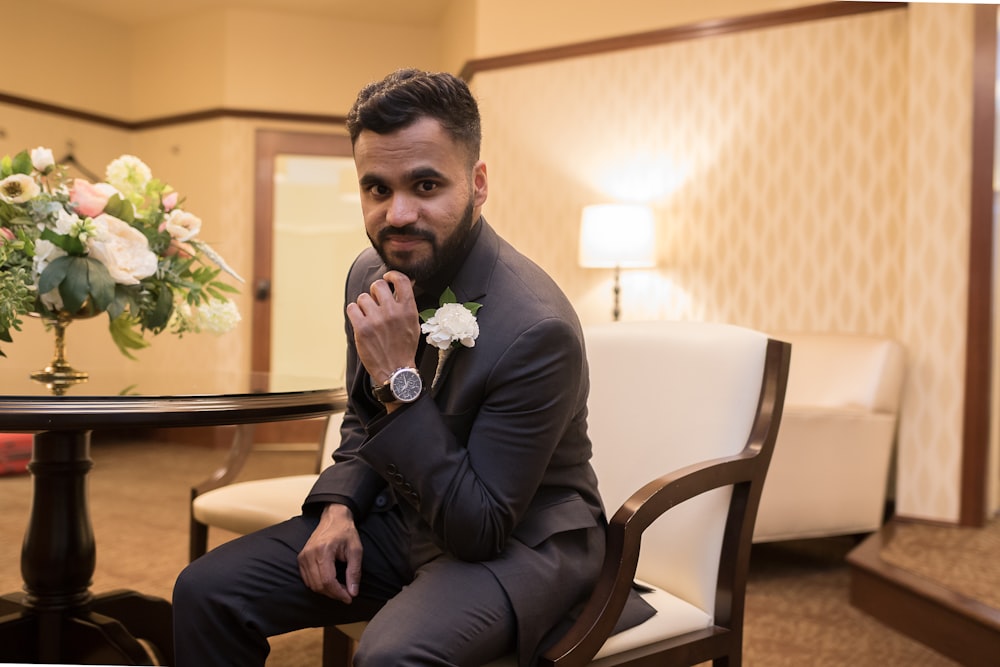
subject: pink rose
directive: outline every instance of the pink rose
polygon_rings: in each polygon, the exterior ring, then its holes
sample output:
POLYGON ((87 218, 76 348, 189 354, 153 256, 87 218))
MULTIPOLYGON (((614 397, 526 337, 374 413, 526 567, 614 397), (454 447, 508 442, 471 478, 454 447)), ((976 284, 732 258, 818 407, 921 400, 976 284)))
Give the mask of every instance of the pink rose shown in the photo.
POLYGON ((167 231, 173 240, 180 242, 185 242, 194 238, 201 231, 202 221, 198 216, 180 209, 176 209, 168 214, 159 227, 159 231, 167 231))
POLYGON ((4 227, 0 227, 0 244, 10 241, 12 241, 15 239, 15 235, 13 231, 9 229, 4 227))
POLYGON ((102 213, 109 199, 119 191, 105 183, 92 184, 82 179, 74 179, 70 194, 70 200, 79 214, 88 217, 95 217, 102 213))
POLYGON ((161 198, 162 205, 165 211, 169 212, 176 206, 179 196, 177 191, 173 191, 167 194, 161 198))

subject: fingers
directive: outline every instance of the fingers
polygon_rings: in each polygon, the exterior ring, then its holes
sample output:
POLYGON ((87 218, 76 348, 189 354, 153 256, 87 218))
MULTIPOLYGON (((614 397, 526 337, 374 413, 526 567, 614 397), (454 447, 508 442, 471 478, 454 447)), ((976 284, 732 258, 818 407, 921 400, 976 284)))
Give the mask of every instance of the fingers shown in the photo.
POLYGON ((315 592, 349 605, 360 589, 362 552, 363 548, 349 511, 344 506, 330 505, 324 510, 320 523, 298 556, 299 571, 305 585, 315 592), (337 580, 337 561, 346 563, 345 584, 337 580))
POLYGON ((310 590, 337 600, 349 605, 354 598, 336 577, 336 568, 335 559, 322 557, 321 552, 314 552, 308 553, 304 550, 299 556, 299 568, 303 581, 310 590))
POLYGON ((362 570, 361 564, 362 558, 362 549, 359 541, 356 549, 349 548, 346 557, 345 578, 346 592, 353 598, 359 594, 362 570))

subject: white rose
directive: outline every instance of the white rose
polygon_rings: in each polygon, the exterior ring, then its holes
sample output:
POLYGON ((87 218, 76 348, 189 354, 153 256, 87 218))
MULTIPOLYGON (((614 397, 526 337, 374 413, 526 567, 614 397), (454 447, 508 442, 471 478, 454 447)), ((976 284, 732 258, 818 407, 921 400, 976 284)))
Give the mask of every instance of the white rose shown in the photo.
POLYGON ((55 165, 54 155, 50 149, 43 147, 38 147, 31 150, 30 155, 34 169, 43 173, 55 165))
POLYGON ((93 219, 97 234, 87 241, 88 253, 103 264, 117 283, 128 285, 138 284, 141 279, 151 276, 156 272, 158 260, 156 256, 149 248, 148 240, 142 233, 125 222, 107 214, 102 214, 93 219))
POLYGON ((162 228, 168 232, 172 239, 179 242, 185 242, 190 240, 200 233, 202 222, 198 216, 180 209, 175 209, 168 214, 164 221, 162 228))
POLYGON ((23 203, 32 199, 40 193, 40 187, 30 176, 23 174, 13 174, 0 181, 0 199, 9 203, 23 203))
POLYGON ((449 303, 441 306, 421 327, 422 332, 428 334, 426 339, 427 343, 436 347, 441 350, 448 350, 454 341, 466 347, 473 347, 479 334, 478 323, 474 314, 462 304, 454 303, 449 303))

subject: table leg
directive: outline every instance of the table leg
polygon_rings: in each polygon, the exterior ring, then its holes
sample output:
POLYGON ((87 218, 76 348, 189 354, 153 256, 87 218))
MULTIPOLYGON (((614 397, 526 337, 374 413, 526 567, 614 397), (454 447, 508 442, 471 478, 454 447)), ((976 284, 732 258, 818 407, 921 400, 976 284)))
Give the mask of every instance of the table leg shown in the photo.
POLYGON ((148 641, 156 658, 172 661, 172 627, 170 602, 128 591, 118 591, 94 597, 89 589, 96 563, 96 550, 87 502, 86 476, 92 466, 89 454, 90 431, 53 431, 36 434, 30 470, 33 476, 33 504, 22 548, 21 566, 25 593, 0 597, 0 661, 97 663, 104 664, 153 664, 154 656, 136 637, 148 641))

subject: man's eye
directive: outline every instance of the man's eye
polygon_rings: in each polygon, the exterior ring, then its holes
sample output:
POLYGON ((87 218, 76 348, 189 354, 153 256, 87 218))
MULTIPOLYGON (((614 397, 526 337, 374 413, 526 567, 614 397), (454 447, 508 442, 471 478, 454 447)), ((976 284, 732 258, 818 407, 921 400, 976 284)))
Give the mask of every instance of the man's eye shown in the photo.
POLYGON ((423 181, 418 184, 417 189, 422 192, 431 192, 437 188, 437 184, 432 181, 423 181))
POLYGON ((388 188, 383 185, 376 185, 369 186, 368 191, 372 196, 378 197, 382 197, 386 196, 388 192, 388 188))

